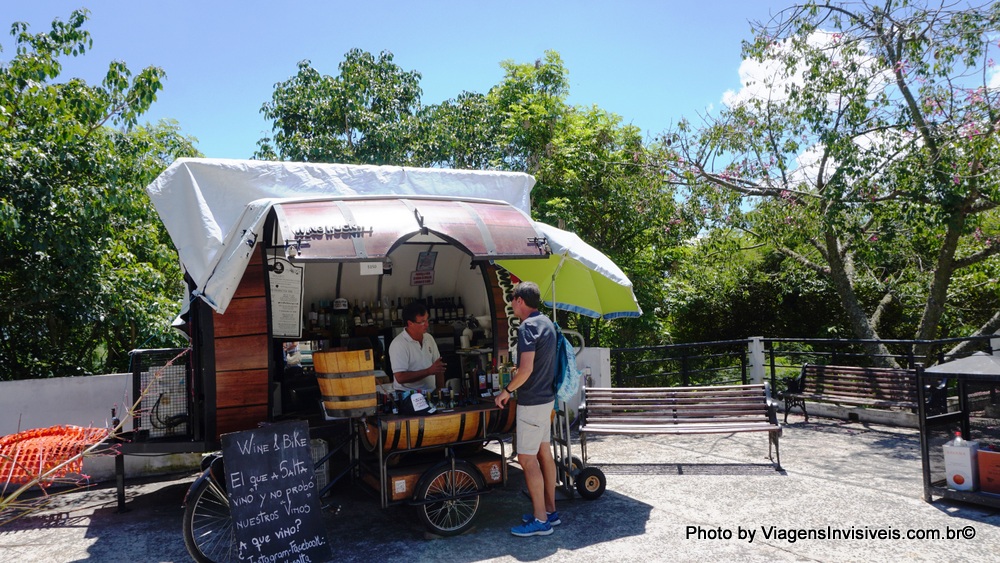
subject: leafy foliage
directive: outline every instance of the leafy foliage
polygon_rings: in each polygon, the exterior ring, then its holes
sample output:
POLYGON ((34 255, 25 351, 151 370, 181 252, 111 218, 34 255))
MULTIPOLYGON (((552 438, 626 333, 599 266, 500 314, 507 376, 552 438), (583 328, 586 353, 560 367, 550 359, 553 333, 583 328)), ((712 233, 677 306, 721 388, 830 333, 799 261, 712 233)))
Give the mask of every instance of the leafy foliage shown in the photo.
POLYGON ((102 83, 92 86, 79 79, 57 82, 61 71, 60 57, 82 55, 92 45, 89 33, 82 28, 88 13, 77 10, 67 22, 56 20, 47 33, 30 34, 26 24, 16 22, 11 29, 16 43, 16 57, 0 65, 0 172, 0 185, 5 186, 0 205, 0 282, 6 290, 0 295, 0 380, 122 371, 128 366, 127 351, 139 346, 169 344, 174 338, 167 328, 182 292, 175 252, 142 189, 176 156, 195 154, 190 141, 182 137, 174 123, 140 128, 138 118, 154 101, 165 73, 152 66, 134 75, 122 62, 112 62, 102 83))
MULTIPOLYGON (((788 8, 769 24, 756 24, 756 40, 745 44, 744 53, 756 67, 757 75, 746 80, 743 96, 733 96, 724 110, 697 129, 685 122, 662 137, 670 156, 664 161, 676 183, 689 189, 716 221, 738 228, 825 278, 838 295, 849 327, 855 337, 877 339, 886 311, 896 306, 919 311, 912 338, 928 340, 938 336, 953 279, 975 264, 994 263, 1000 250, 1000 232, 995 231, 1000 182, 997 139, 998 89, 990 84, 1000 10, 996 4, 960 10, 905 1, 889 1, 882 5, 813 3, 788 8)), ((991 332, 1000 326, 994 306, 978 315, 981 332, 991 332)))
POLYGON ((414 71, 405 71, 395 64, 391 52, 381 52, 378 58, 357 48, 348 52, 340 66, 340 74, 336 77, 321 75, 306 61, 300 61, 298 73, 288 80, 276 85, 271 101, 264 104, 261 111, 266 118, 273 121, 274 139, 261 139, 256 158, 302 161, 371 164, 410 164, 415 149, 414 144, 419 132, 417 116, 421 92, 419 85, 420 74, 414 71))

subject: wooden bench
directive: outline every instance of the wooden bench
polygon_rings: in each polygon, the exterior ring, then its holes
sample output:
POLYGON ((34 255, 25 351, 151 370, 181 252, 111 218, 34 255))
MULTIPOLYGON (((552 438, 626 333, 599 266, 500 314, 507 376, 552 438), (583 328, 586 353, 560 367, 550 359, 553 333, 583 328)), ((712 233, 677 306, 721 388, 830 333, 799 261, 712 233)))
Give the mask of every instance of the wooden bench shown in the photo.
POLYGON ((776 469, 781 471, 778 441, 782 431, 777 419, 775 406, 771 399, 769 383, 744 385, 658 388, 598 388, 588 387, 584 389, 584 401, 580 408, 582 418, 579 432, 584 466, 587 459, 586 437, 590 434, 616 434, 623 435, 656 434, 675 435, 750 432, 769 432, 769 459, 776 463, 776 469), (770 455, 773 444, 774 456, 770 455))
MULTIPOLYGON (((916 371, 907 369, 804 364, 798 377, 785 379, 787 387, 782 396, 784 400, 784 419, 786 423, 790 408, 800 407, 807 422, 806 401, 883 409, 908 409, 915 412, 918 406, 916 371)), ((943 382, 928 390, 929 404, 944 413, 945 392, 943 382)))

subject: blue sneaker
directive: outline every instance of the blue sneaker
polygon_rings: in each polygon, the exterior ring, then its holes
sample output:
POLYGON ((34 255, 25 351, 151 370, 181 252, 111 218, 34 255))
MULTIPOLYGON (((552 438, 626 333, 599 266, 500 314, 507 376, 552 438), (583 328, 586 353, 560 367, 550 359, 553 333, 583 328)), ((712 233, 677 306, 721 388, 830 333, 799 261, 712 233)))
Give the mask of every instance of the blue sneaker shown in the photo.
POLYGON ((553 533, 553 527, 547 522, 543 522, 534 518, 531 522, 512 528, 511 532, 514 536, 525 537, 540 535, 541 536, 549 535, 553 533))
MULTIPOLYGON (((561 519, 560 519, 558 511, 553 512, 547 512, 547 521, 550 526, 557 526, 561 524, 561 519)), ((526 514, 522 516, 522 523, 527 524, 535 519, 533 514, 526 514)))

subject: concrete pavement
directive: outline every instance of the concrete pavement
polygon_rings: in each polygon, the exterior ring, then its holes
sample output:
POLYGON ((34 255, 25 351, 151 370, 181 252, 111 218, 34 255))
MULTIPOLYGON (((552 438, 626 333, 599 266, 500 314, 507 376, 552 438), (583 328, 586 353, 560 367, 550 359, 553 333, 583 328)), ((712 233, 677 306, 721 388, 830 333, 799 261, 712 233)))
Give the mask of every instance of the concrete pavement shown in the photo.
MULTIPOLYGON (((816 418, 807 423, 793 414, 781 440, 783 473, 775 471, 768 461, 766 433, 696 436, 604 437, 588 441, 590 462, 606 472, 609 488, 599 500, 568 499, 559 506, 563 522, 550 537, 516 538, 508 532, 528 506, 520 471, 512 464, 510 485, 482 497, 483 503, 473 531, 457 538, 428 540, 411 511, 405 506, 380 509, 375 498, 344 485, 327 499, 326 527, 337 561, 694 561, 717 560, 762 561, 994 561, 1000 540, 1000 513, 995 509, 947 501, 923 502, 919 441, 917 430, 816 418), (935 536, 942 539, 906 539, 909 535, 935 536)), ((152 562, 189 561, 181 535, 181 500, 194 473, 128 483, 128 513, 117 514, 113 484, 86 491, 54 496, 47 509, 0 528, 0 560, 27 562, 133 561, 152 562)))

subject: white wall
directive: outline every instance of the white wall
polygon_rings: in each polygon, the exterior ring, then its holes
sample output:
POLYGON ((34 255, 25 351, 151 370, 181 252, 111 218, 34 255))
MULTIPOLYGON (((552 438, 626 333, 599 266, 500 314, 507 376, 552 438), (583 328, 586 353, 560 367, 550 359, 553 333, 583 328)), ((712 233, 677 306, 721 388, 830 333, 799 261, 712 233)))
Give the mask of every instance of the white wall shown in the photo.
POLYGON ((121 414, 123 404, 131 405, 131 373, 93 376, 40 379, 0 382, 0 435, 7 435, 23 430, 60 425, 107 427, 110 423, 112 408, 116 406, 121 414))
POLYGON ((576 398, 567 402, 567 408, 574 416, 582 400, 583 386, 598 387, 611 387, 611 365, 609 348, 592 348, 584 347, 576 357, 577 367, 583 374, 581 381, 581 389, 576 398))
MULTIPOLYGON (((127 411, 131 406, 131 373, 80 377, 70 377, 0 382, 0 436, 12 434, 25 430, 62 425, 106 428, 110 426, 112 408, 117 408, 118 416, 125 419, 125 429, 131 429, 131 419, 127 417, 127 411)), ((126 456, 126 477, 132 477, 197 468, 200 461, 200 454, 172 454, 151 456, 126 456)), ((83 472, 96 481, 114 480, 114 459, 111 455, 85 458, 83 472)))

